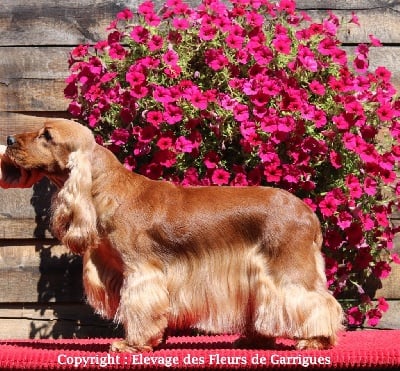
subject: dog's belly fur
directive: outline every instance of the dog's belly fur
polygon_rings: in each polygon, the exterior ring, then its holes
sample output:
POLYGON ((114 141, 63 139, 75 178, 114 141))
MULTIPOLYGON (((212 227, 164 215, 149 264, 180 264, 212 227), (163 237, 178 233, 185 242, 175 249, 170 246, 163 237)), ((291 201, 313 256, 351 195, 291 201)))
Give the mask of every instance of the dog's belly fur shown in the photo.
POLYGON ((167 269, 166 273, 168 285, 167 289, 170 297, 169 326, 175 328, 191 327, 210 332, 222 333, 233 332, 245 332, 252 312, 253 300, 252 294, 257 285, 261 284, 260 280, 267 279, 266 265, 262 256, 257 252, 258 248, 254 248, 243 251, 239 249, 235 252, 222 249, 208 252, 207 258, 187 256, 184 260, 171 264, 167 269))

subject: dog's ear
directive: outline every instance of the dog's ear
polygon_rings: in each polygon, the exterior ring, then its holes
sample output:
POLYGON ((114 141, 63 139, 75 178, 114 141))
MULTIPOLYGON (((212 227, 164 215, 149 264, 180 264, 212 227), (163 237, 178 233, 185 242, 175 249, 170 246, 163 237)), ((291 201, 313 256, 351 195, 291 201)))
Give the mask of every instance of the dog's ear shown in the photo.
POLYGON ((92 189, 92 179, 91 158, 93 153, 93 149, 84 148, 86 149, 78 149, 70 153, 67 167, 70 173, 68 178, 58 193, 53 201, 52 228, 53 232, 57 238, 73 252, 79 254, 83 254, 87 248, 96 247, 98 242, 97 221, 96 212, 91 193, 92 189))

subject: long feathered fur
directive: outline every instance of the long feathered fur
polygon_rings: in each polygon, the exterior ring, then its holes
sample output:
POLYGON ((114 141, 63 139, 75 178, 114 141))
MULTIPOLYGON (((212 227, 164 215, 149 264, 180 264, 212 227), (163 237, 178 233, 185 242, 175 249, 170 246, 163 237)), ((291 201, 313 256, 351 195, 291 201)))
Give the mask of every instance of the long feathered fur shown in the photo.
POLYGON ((58 239, 75 253, 82 254, 89 247, 96 247, 98 243, 97 218, 95 207, 92 200, 91 152, 88 153, 79 149, 70 153, 66 167, 69 171, 69 176, 63 186, 55 196, 52 205, 52 228, 53 232, 58 239))
POLYGON ((180 187, 167 182, 153 181, 125 170, 112 153, 95 143, 93 136, 87 128, 67 120, 48 121, 39 132, 16 135, 6 153, 15 164, 28 172, 39 171, 50 178, 60 188, 53 202, 52 226, 55 233, 72 251, 83 255, 83 281, 88 301, 99 314, 124 325, 125 339, 112 343, 112 349, 118 351, 148 351, 160 343, 167 327, 180 328, 194 327, 209 332, 234 332, 269 345, 274 338, 283 336, 296 339, 298 348, 324 348, 334 345, 342 325, 342 308, 328 291, 321 251, 322 237, 319 221, 309 207, 296 197, 282 190, 265 187, 180 187))

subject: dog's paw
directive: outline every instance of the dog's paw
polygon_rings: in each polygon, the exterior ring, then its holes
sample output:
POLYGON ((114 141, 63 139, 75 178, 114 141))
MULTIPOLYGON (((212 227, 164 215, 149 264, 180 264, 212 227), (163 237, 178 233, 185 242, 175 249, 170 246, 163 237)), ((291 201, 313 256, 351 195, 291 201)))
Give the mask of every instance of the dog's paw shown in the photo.
POLYGON ((296 348, 299 350, 314 349, 319 350, 328 349, 332 347, 332 345, 328 337, 315 337, 314 338, 306 339, 299 339, 297 342, 296 348))
POLYGON ((126 352, 131 353, 144 352, 148 352, 153 350, 151 346, 145 345, 131 345, 125 340, 117 340, 119 341, 115 341, 111 344, 110 351, 115 352, 126 352))

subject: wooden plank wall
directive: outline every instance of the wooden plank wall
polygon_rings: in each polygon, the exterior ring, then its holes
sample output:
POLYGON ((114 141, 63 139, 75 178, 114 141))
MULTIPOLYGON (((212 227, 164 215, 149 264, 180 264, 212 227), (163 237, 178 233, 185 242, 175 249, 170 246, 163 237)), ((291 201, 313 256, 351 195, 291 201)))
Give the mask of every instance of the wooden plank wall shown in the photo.
MULTIPOLYGON (((81 280, 81 259, 70 254, 52 238, 48 228, 48 213, 51 195, 54 189, 46 180, 27 190, 0 190, 0 338, 111 336, 118 336, 120 329, 94 316, 90 308, 84 304, 81 280)), ((67 61, 70 50, 75 46, 82 43, 92 44, 106 36, 106 28, 117 12, 127 7, 137 9, 140 0, 52 0, 1 0, 0 13, 0 144, 4 144, 7 134, 28 130, 40 125, 44 117, 68 117, 66 112, 67 102, 63 96, 64 80, 68 73, 67 61)), ((350 51, 357 43, 370 41, 368 35, 373 34, 385 44, 382 48, 371 50, 371 70, 382 64, 392 71, 395 85, 400 89, 400 67, 398 63, 400 52, 400 1, 370 0, 298 0, 298 9, 306 10, 315 19, 321 19, 329 8, 345 19, 349 19, 354 10, 362 25, 346 24, 340 37, 350 51)), ((391 311, 380 324, 384 327, 400 327, 399 313, 400 309, 399 269, 395 269, 392 277, 384 282, 377 295, 386 295, 391 301, 391 311)))

